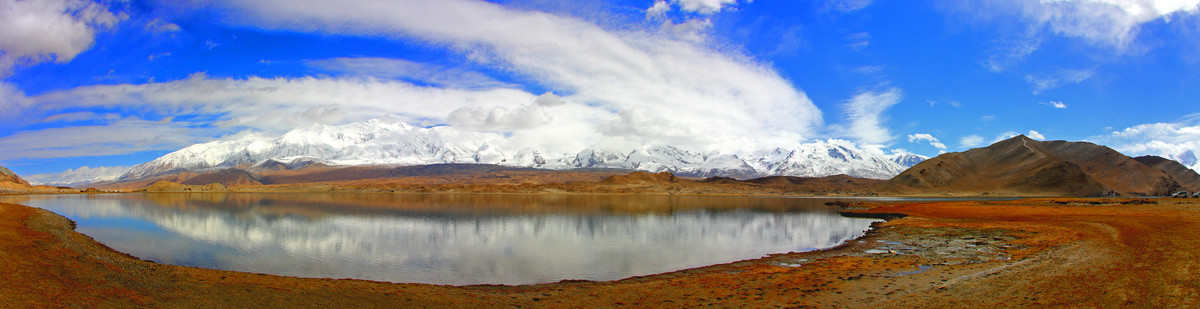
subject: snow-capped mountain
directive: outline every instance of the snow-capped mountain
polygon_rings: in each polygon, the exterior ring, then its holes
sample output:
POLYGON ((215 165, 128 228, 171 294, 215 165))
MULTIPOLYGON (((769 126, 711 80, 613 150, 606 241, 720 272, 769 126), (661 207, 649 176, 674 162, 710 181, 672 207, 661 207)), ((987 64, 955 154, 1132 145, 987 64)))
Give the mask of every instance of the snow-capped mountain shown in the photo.
POLYGON ((1170 155, 1166 155, 1167 158, 1174 160, 1196 171, 1200 171, 1200 159, 1197 155, 1193 150, 1185 150, 1177 154, 1170 155))
POLYGON ((35 174, 24 177, 33 184, 38 185, 63 186, 76 187, 98 182, 115 180, 130 170, 131 166, 93 167, 84 166, 74 169, 70 169, 57 173, 35 174))
POLYGON ((667 145, 645 145, 629 151, 618 151, 590 148, 573 153, 547 154, 534 149, 513 147, 501 134, 461 131, 448 127, 421 128, 387 118, 336 126, 319 125, 293 130, 277 138, 249 135, 193 145, 133 168, 120 179, 136 179, 177 172, 234 167, 248 167, 267 170, 295 168, 314 163, 334 165, 410 165, 452 163, 471 163, 552 169, 593 168, 616 168, 659 172, 666 171, 685 176, 749 178, 776 175, 816 177, 840 174, 869 178, 884 179, 892 177, 925 158, 910 154, 887 154, 877 150, 862 149, 851 142, 839 140, 818 141, 765 151, 745 153, 694 152, 667 145))

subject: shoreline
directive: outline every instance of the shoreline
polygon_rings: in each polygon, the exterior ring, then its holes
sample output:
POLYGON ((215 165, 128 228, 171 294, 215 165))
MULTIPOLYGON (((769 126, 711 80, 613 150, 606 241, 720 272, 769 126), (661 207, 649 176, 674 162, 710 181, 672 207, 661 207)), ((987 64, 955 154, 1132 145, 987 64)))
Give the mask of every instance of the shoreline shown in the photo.
MULTIPOLYGON (((933 306, 980 299, 981 295, 945 288, 975 290, 998 278, 1025 288, 1008 291, 1017 296, 1012 303, 983 302, 984 306, 1006 304, 1047 305, 1046 298, 1021 298, 1048 293, 1086 303, 1115 305, 1111 297, 1083 298, 1065 293, 1076 289, 1056 290, 1029 286, 1029 282, 1045 281, 1061 286, 1070 277, 1041 276, 1013 281, 1013 276, 1029 275, 1030 267, 1055 269, 1055 263, 1083 249, 1113 249, 1103 245, 1105 239, 1112 241, 1112 232, 1092 225, 1112 220, 1113 215, 1132 215, 1131 227, 1144 219, 1167 220, 1200 231, 1200 211, 1190 210, 1190 204, 1164 199, 1133 203, 1134 199, 1073 199, 1061 198, 997 202, 871 203, 864 209, 847 211, 860 215, 903 214, 908 217, 878 223, 862 237, 830 249, 797 253, 773 254, 762 258, 605 282, 575 281, 519 286, 481 285, 455 286, 378 282, 361 280, 297 278, 166 265, 140 260, 109 248, 76 231, 68 219, 45 210, 10 204, 0 204, 0 236, 6 249, 0 251, 19 271, 0 275, 0 299, 14 304, 47 305, 78 303, 144 305, 260 304, 269 306, 332 304, 483 307, 536 305, 555 306, 623 306, 687 307, 741 304, 792 306, 866 305, 871 303, 896 305, 917 296, 933 306), (96 287, 87 293, 63 288, 77 285, 96 287), (145 289, 156 286, 172 288, 145 289)), ((1171 290, 1151 291, 1146 296, 1173 294, 1171 290)), ((1197 293, 1196 283, 1178 291, 1197 293)))
POLYGON ((60 192, 0 192, 0 196, 43 195, 88 195, 111 194, 155 194, 159 193, 172 194, 386 194, 435 195, 553 195, 576 196, 645 196, 750 197, 777 198, 824 198, 835 199, 839 198, 856 199, 887 198, 928 199, 1039 199, 1057 198, 1078 199, 1131 199, 1154 198, 1172 198, 1168 196, 1141 196, 1067 197, 1048 195, 999 195, 953 194, 932 195, 924 194, 886 194, 858 195, 846 194, 830 195, 786 193, 764 193, 756 192, 739 194, 735 193, 694 193, 634 192, 513 192, 497 191, 493 192, 483 191, 394 191, 360 190, 348 188, 344 190, 321 191, 305 190, 239 190, 233 189, 222 191, 151 191, 139 190, 117 191, 98 191, 88 192, 84 191, 60 192))

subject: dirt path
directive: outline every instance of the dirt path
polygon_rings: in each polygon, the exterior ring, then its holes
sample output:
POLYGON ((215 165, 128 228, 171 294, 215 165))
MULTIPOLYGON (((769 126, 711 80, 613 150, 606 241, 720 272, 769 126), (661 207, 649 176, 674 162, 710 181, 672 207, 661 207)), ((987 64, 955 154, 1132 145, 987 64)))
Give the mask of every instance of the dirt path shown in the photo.
POLYGON ((407 307, 719 307, 742 306, 765 307, 991 307, 1076 305, 1110 307, 1175 307, 1196 304, 1200 289, 1196 274, 1200 269, 1200 206, 1162 198, 1145 205, 1133 200, 1042 199, 1007 202, 953 202, 873 206, 859 213, 900 213, 909 217, 883 223, 866 237, 829 251, 777 255, 767 258, 611 282, 570 282, 521 287, 489 286, 458 287, 343 280, 293 278, 163 265, 142 261, 109 249, 74 231, 71 222, 47 211, 16 205, 0 204, 0 258, 5 262, 0 275, 0 304, 23 306, 230 306, 307 307, 350 306, 407 307))

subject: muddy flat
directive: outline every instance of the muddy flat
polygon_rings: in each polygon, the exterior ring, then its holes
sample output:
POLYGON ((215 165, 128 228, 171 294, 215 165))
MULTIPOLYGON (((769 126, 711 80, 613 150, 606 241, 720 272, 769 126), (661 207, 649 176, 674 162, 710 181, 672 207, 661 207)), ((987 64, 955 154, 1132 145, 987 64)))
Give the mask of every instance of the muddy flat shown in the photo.
POLYGON ((759 259, 610 282, 566 282, 526 286, 445 286, 346 280, 295 278, 165 265, 141 260, 112 250, 75 231, 69 220, 45 210, 10 204, 0 204, 0 257, 6 264, 0 275, 0 303, 22 306, 237 306, 522 307, 719 307, 742 306, 767 307, 998 307, 1031 306, 1175 307, 1195 304, 1200 293, 1200 282, 1196 282, 1200 252, 1200 204, 1187 199, 1028 199, 1004 202, 944 202, 864 205, 850 212, 865 216, 903 217, 880 223, 867 236, 833 249, 812 252, 781 254, 759 259))

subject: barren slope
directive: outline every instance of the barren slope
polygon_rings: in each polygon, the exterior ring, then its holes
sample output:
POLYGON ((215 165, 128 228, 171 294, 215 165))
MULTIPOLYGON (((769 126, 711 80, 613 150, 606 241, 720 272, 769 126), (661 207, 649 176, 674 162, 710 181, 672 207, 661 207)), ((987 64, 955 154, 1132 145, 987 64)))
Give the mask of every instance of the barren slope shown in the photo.
POLYGON ((8 169, 0 166, 0 182, 6 182, 21 185, 29 186, 30 184, 8 169))
POLYGON ((1036 142, 1046 149, 1058 156, 1082 167, 1085 172, 1104 185, 1110 190, 1123 194, 1142 195, 1168 195, 1179 189, 1179 183, 1169 175, 1155 168, 1149 167, 1108 147, 1085 142, 1048 141, 1044 142, 1036 142))
POLYGON ((1193 192, 1200 190, 1200 174, 1193 170, 1176 161, 1156 156, 1141 156, 1133 159, 1139 162, 1146 165, 1157 169, 1169 175, 1177 181, 1182 186, 1187 190, 1193 192))
POLYGON ((1014 194, 1082 196, 1100 194, 1108 189, 1090 176, 1078 165, 1048 153, 1039 147, 1036 142, 1021 135, 989 146, 956 153, 947 153, 918 164, 885 183, 885 187, 902 193, 917 194, 921 193, 934 194, 1014 194))
POLYGON ((1040 142, 1021 135, 988 146, 959 153, 948 153, 925 161, 904 172, 887 182, 883 187, 901 194, 997 194, 1020 195, 1077 196, 1106 195, 1114 192, 1125 195, 1163 195, 1177 189, 1178 185, 1170 176, 1156 169, 1148 167, 1107 147, 1085 142, 1070 142, 1060 141, 1040 142))

